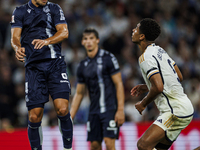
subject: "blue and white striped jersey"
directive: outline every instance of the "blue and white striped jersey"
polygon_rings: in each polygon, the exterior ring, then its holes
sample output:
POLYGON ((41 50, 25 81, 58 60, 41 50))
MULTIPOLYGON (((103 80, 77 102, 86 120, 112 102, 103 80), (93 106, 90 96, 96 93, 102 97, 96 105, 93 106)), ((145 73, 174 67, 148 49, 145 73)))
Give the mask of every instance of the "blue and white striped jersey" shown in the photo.
POLYGON ((16 28, 17 27, 22 28, 21 39, 21 46, 25 48, 26 59, 25 64, 26 65, 31 62, 44 59, 52 59, 57 58, 61 56, 61 43, 45 46, 41 49, 34 49, 34 45, 31 44, 34 39, 46 39, 52 36, 57 32, 56 27, 56 25, 61 24, 66 24, 66 22, 63 11, 59 5, 49 2, 44 6, 36 7, 30 0, 27 4, 17 7, 16 8, 13 13, 11 22, 11 26, 12 28, 16 28))
POLYGON ((117 101, 115 85, 114 84, 111 77, 114 74, 118 73, 120 70, 118 62, 114 55, 111 53, 102 49, 99 49, 98 52, 94 58, 90 58, 88 57, 79 63, 78 70, 77 68, 77 73, 78 83, 82 84, 86 84, 87 87, 89 91, 90 101, 91 101, 90 108, 90 114, 94 114, 103 113, 109 110, 116 110, 117 108, 117 101))

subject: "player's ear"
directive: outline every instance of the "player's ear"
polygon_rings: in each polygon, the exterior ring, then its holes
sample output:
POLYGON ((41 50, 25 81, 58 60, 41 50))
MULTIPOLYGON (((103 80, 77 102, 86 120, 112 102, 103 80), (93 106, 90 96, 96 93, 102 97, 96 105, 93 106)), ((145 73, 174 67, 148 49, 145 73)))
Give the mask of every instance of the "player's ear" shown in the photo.
POLYGON ((84 45, 84 40, 82 38, 81 43, 83 47, 84 45))
POLYGON ((139 40, 141 40, 141 41, 145 39, 145 35, 144 34, 140 34, 139 40))
POLYGON ((100 40, 101 39, 97 39, 97 44, 99 44, 100 40))

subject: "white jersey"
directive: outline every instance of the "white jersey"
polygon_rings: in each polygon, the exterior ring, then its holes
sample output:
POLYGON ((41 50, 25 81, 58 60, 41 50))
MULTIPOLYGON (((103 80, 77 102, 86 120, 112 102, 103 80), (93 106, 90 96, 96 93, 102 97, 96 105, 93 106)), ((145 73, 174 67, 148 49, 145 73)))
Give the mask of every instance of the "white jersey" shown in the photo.
POLYGON ((160 73, 163 82, 164 88, 163 92, 157 97, 154 101, 161 114, 165 112, 170 112, 178 117, 187 117, 192 115, 194 111, 193 107, 190 100, 189 99, 185 93, 184 94, 183 88, 180 82, 177 74, 174 68, 176 64, 161 47, 154 45, 156 44, 150 44, 146 49, 144 53, 140 56, 139 61, 140 68, 144 79, 149 90, 151 86, 150 79, 154 74, 160 73))

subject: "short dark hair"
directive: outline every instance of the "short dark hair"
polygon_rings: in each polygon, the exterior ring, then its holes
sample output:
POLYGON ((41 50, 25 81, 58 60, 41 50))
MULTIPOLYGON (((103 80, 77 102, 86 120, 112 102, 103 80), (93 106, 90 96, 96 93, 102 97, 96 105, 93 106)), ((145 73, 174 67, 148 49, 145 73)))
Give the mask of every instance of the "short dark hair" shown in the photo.
POLYGON ((154 20, 150 18, 146 18, 140 21, 140 25, 139 30, 141 34, 144 34, 147 41, 153 41, 159 36, 161 32, 160 25, 154 20))
POLYGON ((90 28, 86 28, 83 33, 83 34, 87 33, 85 34, 90 33, 94 33, 95 37, 98 39, 99 39, 99 35, 97 31, 97 30, 94 29, 94 28, 88 27, 90 28))

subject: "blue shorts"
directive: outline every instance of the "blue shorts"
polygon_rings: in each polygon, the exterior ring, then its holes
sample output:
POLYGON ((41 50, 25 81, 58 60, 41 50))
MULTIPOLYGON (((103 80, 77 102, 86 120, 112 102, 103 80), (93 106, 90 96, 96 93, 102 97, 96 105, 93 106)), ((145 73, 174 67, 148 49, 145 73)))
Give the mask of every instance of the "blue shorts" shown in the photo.
POLYGON ((116 111, 114 110, 112 111, 108 111, 104 113, 100 114, 89 114, 87 125, 87 129, 88 135, 87 141, 102 141, 104 137, 106 137, 118 139, 119 137, 119 127, 117 127, 117 125, 114 120, 115 115, 116 111))
POLYGON ((56 98, 61 98, 69 100, 69 95, 71 91, 70 84, 69 79, 68 81, 67 69, 66 64, 63 57, 60 57, 55 59, 43 60, 31 63, 26 66, 25 73, 25 93, 26 105, 28 108, 28 110, 38 107, 44 107, 44 104, 49 101, 49 95, 51 96, 53 100, 58 99, 56 98))

